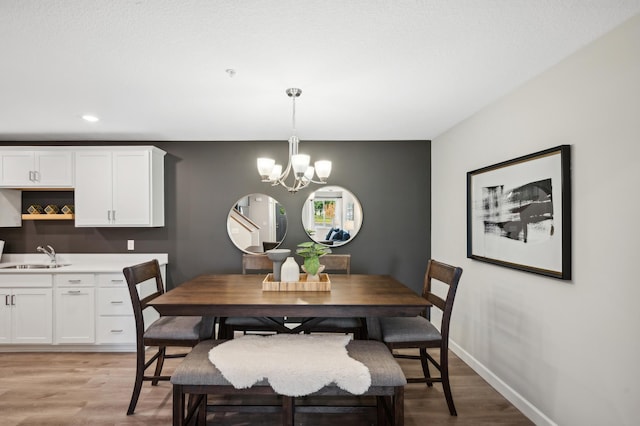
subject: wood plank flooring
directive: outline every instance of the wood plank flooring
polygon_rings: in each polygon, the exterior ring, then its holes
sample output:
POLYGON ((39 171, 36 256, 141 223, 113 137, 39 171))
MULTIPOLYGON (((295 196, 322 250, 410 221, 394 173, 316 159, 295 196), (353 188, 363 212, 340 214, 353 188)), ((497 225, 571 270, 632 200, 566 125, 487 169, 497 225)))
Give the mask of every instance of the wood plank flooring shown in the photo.
MULTIPOLYGON (((171 425, 171 385, 165 381, 154 387, 145 382, 134 416, 126 416, 126 410, 130 399, 135 369, 135 357, 133 353, 0 353, 0 426, 35 425, 41 426, 60 425, 171 425)), ((450 353, 452 390, 458 413, 457 417, 449 416, 441 385, 437 384, 430 388, 420 384, 407 384, 405 398, 405 425, 410 426, 427 425, 529 425, 533 424, 455 355, 450 353)), ((363 426, 375 424, 375 415, 313 414, 298 414, 295 424, 308 426, 345 425, 363 426)), ((225 425, 279 425, 279 414, 219 413, 208 417, 208 424, 225 425)), ((406 375, 417 375, 420 363, 410 360, 399 360, 406 375)), ((165 362, 165 372, 170 373, 180 359, 170 359, 165 362)))

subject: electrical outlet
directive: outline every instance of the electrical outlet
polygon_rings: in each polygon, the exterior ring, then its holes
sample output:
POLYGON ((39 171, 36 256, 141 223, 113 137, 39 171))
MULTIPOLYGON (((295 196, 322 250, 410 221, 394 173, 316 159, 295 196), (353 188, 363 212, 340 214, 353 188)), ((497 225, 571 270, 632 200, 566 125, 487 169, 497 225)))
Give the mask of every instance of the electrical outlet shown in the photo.
POLYGON ((134 250, 134 240, 128 240, 127 243, 127 249, 130 250, 134 250))

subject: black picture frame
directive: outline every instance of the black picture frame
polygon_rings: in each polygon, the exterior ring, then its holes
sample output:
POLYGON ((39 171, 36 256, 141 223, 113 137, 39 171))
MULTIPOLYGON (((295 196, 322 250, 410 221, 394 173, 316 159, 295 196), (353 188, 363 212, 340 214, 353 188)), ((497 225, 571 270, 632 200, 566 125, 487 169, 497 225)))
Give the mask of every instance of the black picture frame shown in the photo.
POLYGON ((468 172, 467 177, 467 257, 476 260, 565 280, 571 280, 571 177, 570 144, 555 147, 468 172))

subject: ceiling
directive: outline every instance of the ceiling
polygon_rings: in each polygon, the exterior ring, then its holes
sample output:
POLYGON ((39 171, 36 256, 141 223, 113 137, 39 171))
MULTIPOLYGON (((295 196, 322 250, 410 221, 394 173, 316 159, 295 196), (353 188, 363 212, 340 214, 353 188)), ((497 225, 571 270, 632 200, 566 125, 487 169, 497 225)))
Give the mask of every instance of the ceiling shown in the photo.
POLYGON ((292 134, 292 105, 284 90, 290 87, 302 88, 302 96, 296 102, 297 135, 303 140, 400 140, 431 139, 640 12, 640 0, 306 0, 47 0, 1 0, 0 9, 0 141, 148 140, 286 140, 292 134), (90 112, 101 119, 91 124, 80 117, 90 112))

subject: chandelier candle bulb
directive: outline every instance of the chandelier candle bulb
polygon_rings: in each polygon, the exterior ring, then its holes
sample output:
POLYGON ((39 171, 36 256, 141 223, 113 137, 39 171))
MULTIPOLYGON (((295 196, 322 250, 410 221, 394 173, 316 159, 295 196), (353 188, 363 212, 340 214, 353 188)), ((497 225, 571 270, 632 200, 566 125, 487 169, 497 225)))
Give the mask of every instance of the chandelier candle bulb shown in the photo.
POLYGON ((307 180, 311 180, 313 178, 314 172, 315 170, 313 166, 309 166, 305 172, 304 174, 304 178, 307 180))
POLYGON ((282 173, 282 165, 278 164, 274 165, 268 179, 270 181, 277 181, 282 173))
POLYGON ((328 178, 331 172, 332 165, 331 161, 325 160, 320 160, 315 162, 315 169, 316 173, 321 180, 328 178))
POLYGON ((269 182, 271 174, 275 164, 275 160, 268 158, 257 158, 257 164, 258 170, 263 182, 269 182))
POLYGON ((295 154, 297 155, 292 155, 291 160, 293 169, 297 176, 304 174, 309 166, 310 160, 310 156, 303 154, 295 154))

